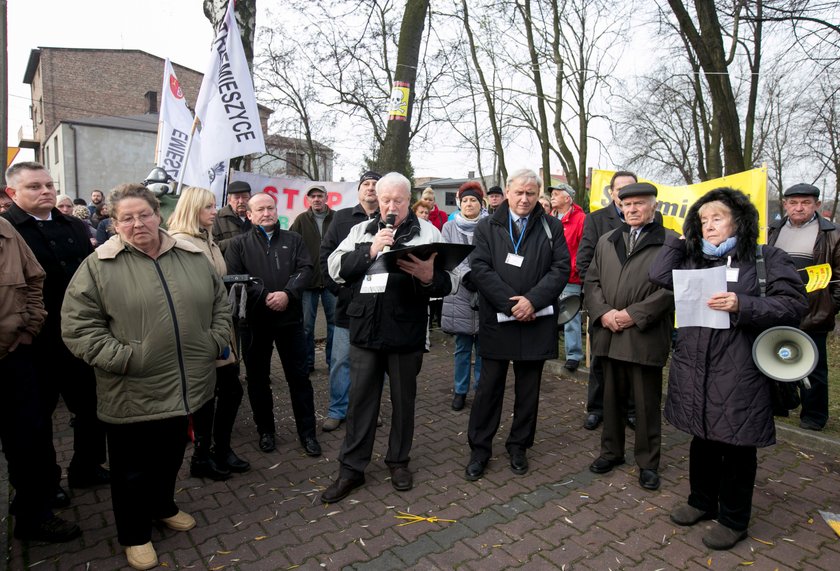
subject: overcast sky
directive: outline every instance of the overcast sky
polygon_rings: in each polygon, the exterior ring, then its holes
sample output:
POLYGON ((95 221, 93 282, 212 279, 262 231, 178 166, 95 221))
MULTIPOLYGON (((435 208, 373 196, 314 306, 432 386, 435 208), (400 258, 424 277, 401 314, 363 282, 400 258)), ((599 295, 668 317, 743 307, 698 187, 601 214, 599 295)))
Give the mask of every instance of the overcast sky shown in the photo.
MULTIPOLYGON (((23 125, 26 133, 31 133, 31 122, 29 117, 30 91, 23 78, 31 49, 41 47, 109 48, 140 49, 203 73, 209 57, 209 48, 214 32, 202 12, 202 0, 143 0, 139 1, 107 0, 8 0, 9 115, 8 120, 9 145, 18 145, 18 129, 23 125)), ((412 151, 412 158, 416 176, 466 177, 470 170, 476 170, 475 160, 469 150, 459 150, 459 144, 453 141, 439 141, 435 151, 412 151)), ((349 138, 334 144, 339 156, 335 166, 334 178, 354 179, 358 174, 363 155, 370 145, 349 138)), ((539 167, 539 149, 514 144, 508 151, 508 168, 539 167)), ((267 25, 266 11, 269 7, 275 14, 282 13, 282 1, 260 0, 257 27, 267 25)), ((591 157, 590 164, 606 168, 612 167, 605 158, 591 157)), ((22 151, 21 158, 32 158, 32 151, 22 151)))

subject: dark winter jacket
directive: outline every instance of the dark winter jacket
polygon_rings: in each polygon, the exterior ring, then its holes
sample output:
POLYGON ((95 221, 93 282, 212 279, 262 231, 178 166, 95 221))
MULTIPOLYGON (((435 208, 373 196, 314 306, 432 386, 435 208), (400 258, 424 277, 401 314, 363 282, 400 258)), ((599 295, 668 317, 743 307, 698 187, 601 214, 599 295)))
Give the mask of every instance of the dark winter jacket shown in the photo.
POLYGON ((3 215, 15 228, 25 241, 46 273, 43 291, 47 320, 40 334, 51 339, 60 339, 60 312, 65 292, 76 270, 93 250, 86 228, 80 219, 63 215, 58 209, 52 208, 52 221, 39 221, 21 209, 16 204, 12 204, 8 211, 3 215))
POLYGON ((231 240, 236 237, 250 230, 252 225, 249 220, 242 221, 230 205, 225 205, 218 213, 212 228, 213 241, 218 245, 224 254, 231 240))
MULTIPOLYGON (((836 225, 822 217, 818 216, 819 229, 813 250, 814 264, 830 264, 832 271, 832 282, 825 288, 808 293, 808 312, 799 325, 800 329, 808 331, 833 331, 835 327, 835 317, 840 307, 840 258, 840 230, 836 225)), ((774 246, 778 237, 780 228, 787 222, 787 217, 770 225, 768 237, 768 245, 774 246)))
MULTIPOLYGON (((350 321, 350 343, 363 348, 397 353, 422 351, 425 346, 428 317, 428 302, 430 297, 443 297, 458 287, 453 273, 436 268, 432 282, 426 286, 407 273, 399 271, 389 273, 386 289, 381 293, 360 293, 368 270, 375 260, 370 257, 370 248, 374 237, 385 225, 378 216, 369 222, 356 225, 330 256, 328 262, 330 276, 337 283, 345 283, 352 287, 353 293, 347 311, 350 321)), ((416 217, 410 210, 405 220, 396 228, 394 250, 405 247, 442 241, 440 232, 429 223, 416 217)))
POLYGON ((546 214, 541 205, 537 204, 529 217, 518 252, 524 259, 520 268, 505 262, 514 251, 509 224, 510 219, 508 202, 503 202, 492 215, 480 221, 475 232, 471 268, 471 281, 478 287, 480 315, 479 335, 481 340, 480 353, 482 357, 504 360, 543 360, 556 358, 558 353, 557 299, 567 283, 570 273, 570 257, 560 221, 546 214), (554 315, 539 317, 529 322, 510 321, 500 323, 497 318, 497 312, 510 316, 514 303, 510 298, 518 295, 525 296, 537 311, 549 306, 554 308, 554 315), (548 233, 541 220, 547 222, 548 233))
MULTIPOLYGON (((325 287, 320 260, 320 250, 322 239, 322 234, 319 230, 314 214, 310 208, 296 217, 289 230, 297 233, 301 235, 313 264, 313 269, 312 276, 306 289, 319 289, 325 287)), ((334 212, 327 207, 327 213, 323 223, 323 235, 327 234, 330 225, 334 217, 334 212)))
POLYGON ((300 234, 280 229, 277 225, 269 243, 266 234, 260 226, 253 226, 248 232, 230 240, 224 256, 229 274, 247 274, 261 279, 258 283, 248 285, 247 321, 250 327, 260 327, 279 326, 302 322, 301 296, 311 278, 312 264, 300 234), (283 291, 289 296, 289 303, 285 311, 279 312, 269 309, 265 302, 268 293, 283 291))
POLYGON ((702 237, 698 211, 701 204, 719 199, 731 208, 737 225, 738 244, 731 254, 731 266, 738 269, 738 281, 727 283, 727 291, 738 293, 738 312, 730 314, 730 328, 682 327, 678 329, 676 347, 671 358, 668 391, 664 413, 667 420, 680 430, 705 439, 741 446, 768 446, 776 441, 769 379, 758 370, 752 358, 752 345, 762 331, 775 326, 796 326, 807 309, 804 287, 789 256, 779 249, 763 245, 767 277, 766 297, 760 296, 755 265, 755 246, 758 234, 758 217, 754 207, 744 195, 728 189, 718 189, 707 194, 690 208, 684 227, 686 239, 668 238, 649 272, 651 281, 663 287, 673 288, 672 270, 709 268, 725 264, 727 260, 704 255, 700 246, 702 237))
POLYGON ((678 236, 673 231, 665 229, 661 224, 654 222, 647 225, 632 253, 628 256, 626 252, 626 245, 630 227, 626 224, 602 237, 596 247, 594 257, 587 272, 584 287, 584 301, 589 314, 591 351, 593 355, 647 366, 664 367, 669 354, 673 320, 674 305, 672 292, 651 283, 648 278, 649 270, 667 236, 678 236), (601 317, 612 309, 627 311, 633 319, 634 326, 615 333, 601 324, 601 317))
POLYGON ((337 298, 336 302, 335 325, 346 329, 349 328, 349 319, 346 310, 352 296, 352 288, 338 284, 329 276, 328 261, 329 257, 338 246, 349 234, 354 225, 371 219, 361 205, 357 205, 336 211, 331 224, 325 232, 321 245, 320 258, 321 273, 324 280, 325 287, 331 291, 337 298))
MULTIPOLYGON (((594 251, 600 237, 624 224, 623 218, 619 214, 613 202, 609 205, 589 213, 584 220, 582 235, 578 248, 575 263, 581 282, 585 282, 585 275, 594 255, 594 251)), ((657 211, 653 221, 662 224, 662 214, 657 211)))

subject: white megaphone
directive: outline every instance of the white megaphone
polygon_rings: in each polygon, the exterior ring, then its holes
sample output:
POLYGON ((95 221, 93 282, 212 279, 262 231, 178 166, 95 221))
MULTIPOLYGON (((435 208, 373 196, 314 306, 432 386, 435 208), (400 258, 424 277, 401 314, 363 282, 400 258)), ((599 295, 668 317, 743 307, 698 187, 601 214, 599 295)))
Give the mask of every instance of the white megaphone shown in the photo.
POLYGON ((753 345, 752 356, 756 365, 762 373, 774 380, 784 382, 793 382, 802 380, 807 389, 811 387, 807 377, 815 368, 818 360, 818 350, 815 342, 806 334, 797 328, 785 326, 781 326, 767 329, 759 335, 753 345))
POLYGON ((563 325, 575 317, 581 308, 581 297, 578 295, 572 295, 558 300, 558 325, 563 325))

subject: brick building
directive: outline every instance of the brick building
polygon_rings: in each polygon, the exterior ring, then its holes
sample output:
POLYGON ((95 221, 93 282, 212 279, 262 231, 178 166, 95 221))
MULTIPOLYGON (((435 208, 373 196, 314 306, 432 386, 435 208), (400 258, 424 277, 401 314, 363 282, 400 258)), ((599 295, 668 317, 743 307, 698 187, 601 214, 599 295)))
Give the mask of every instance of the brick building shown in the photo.
MULTIPOLYGON (((64 48, 42 47, 31 51, 24 78, 31 91, 32 139, 21 140, 20 146, 34 149, 36 160, 44 163, 50 171, 61 193, 88 199, 93 188, 106 190, 122 182, 143 180, 153 166, 164 59, 139 50, 64 48)), ((172 62, 173 68, 188 102, 195 103, 204 74, 172 62)), ((260 105, 262 130, 266 133, 271 109, 260 105)))

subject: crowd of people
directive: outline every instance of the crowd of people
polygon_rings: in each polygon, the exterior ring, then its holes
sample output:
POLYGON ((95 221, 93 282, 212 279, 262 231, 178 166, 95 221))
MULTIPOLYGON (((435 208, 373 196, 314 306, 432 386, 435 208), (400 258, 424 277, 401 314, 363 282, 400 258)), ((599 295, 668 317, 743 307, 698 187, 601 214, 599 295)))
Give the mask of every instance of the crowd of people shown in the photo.
POLYGON ((751 346, 760 332, 777 325, 800 327, 817 342, 819 357, 811 388, 802 388, 801 427, 821 431, 828 418, 826 338, 840 305, 838 284, 806 294, 802 269, 823 262, 840 272, 840 229, 819 215, 819 190, 808 184, 795 185, 784 192, 785 217, 771 227, 770 245, 759 246, 759 213, 742 192, 720 187, 703 196, 688 210, 682 236, 665 228, 657 208, 657 187, 619 170, 609 183, 613 203, 587 215, 575 201, 575 190, 564 183, 543 190, 540 176, 527 168, 511 173, 502 189, 469 180, 456 191, 458 210, 448 217, 437 205, 431 188, 413 205, 410 180, 397 173, 365 172, 358 184, 358 205, 333 212, 326 203, 327 189, 315 183, 306 190, 308 207, 287 230, 280 228, 275 198, 238 181, 229 185, 226 205, 218 213, 212 192, 191 186, 183 189, 169 221, 162 220, 160 201, 140 184, 120 184, 105 197, 98 190, 83 214, 68 196, 58 196, 48 171, 40 163, 24 162, 7 169, 7 204, 0 218, 0 251, 4 280, 0 284, 0 434, 14 489, 15 538, 65 542, 82 534, 78 526, 53 514, 53 508, 69 505, 52 439, 52 415, 61 396, 74 416, 74 453, 66 472, 70 488, 110 485, 117 537, 132 568, 149 569, 159 564, 151 538, 152 522, 185 532, 197 522, 174 502, 175 485, 190 434, 194 445, 190 474, 220 481, 251 468, 231 447, 231 436, 244 392, 239 378, 242 363, 259 449, 268 454, 277 448, 271 376, 272 353, 278 351, 303 454, 320 457, 311 373, 316 365, 314 329, 319 302, 327 320, 326 360, 330 396, 321 431, 345 430, 336 478, 321 494, 322 502, 337 503, 363 485, 374 447, 384 383, 389 382, 392 411, 385 461, 396 491, 414 487, 411 461, 417 388, 436 300, 441 300, 440 327, 455 338, 451 409, 461 412, 473 390, 466 430, 470 449, 463 476, 473 482, 487 473, 500 423, 508 369, 513 362, 513 416, 505 443, 511 472, 526 475, 537 429, 539 395, 545 360, 557 358, 563 332, 566 370, 577 371, 584 357, 580 314, 558 325, 559 303, 571 296, 583 296, 592 354, 584 429, 603 427, 599 453, 589 470, 602 475, 625 462, 625 430, 633 428, 640 486, 659 490, 663 366, 671 362, 664 416, 671 424, 692 436, 689 473, 691 493, 669 516, 679 526, 717 519, 702 541, 711 549, 728 549, 747 536, 759 448, 775 443, 771 384, 752 360, 751 346), (725 267, 728 287, 707 299, 707 307, 729 315, 729 328, 680 327, 674 337, 674 270, 725 267), (436 253, 419 258, 411 248, 444 242, 474 247, 458 264, 442 265, 436 253), (99 238, 90 219, 108 228, 99 238))

